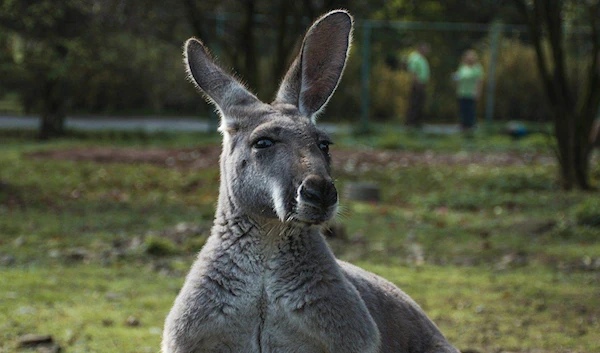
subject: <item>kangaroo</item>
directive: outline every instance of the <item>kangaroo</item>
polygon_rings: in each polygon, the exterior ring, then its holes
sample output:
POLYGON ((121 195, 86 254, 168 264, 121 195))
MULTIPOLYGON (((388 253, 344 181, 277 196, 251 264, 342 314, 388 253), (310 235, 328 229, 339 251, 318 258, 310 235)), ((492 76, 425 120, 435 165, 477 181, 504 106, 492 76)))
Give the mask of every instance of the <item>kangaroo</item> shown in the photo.
POLYGON ((322 226, 335 215, 338 202, 337 192, 330 174, 329 136, 315 126, 316 118, 334 92, 343 73, 350 45, 353 20, 347 11, 337 10, 324 15, 312 25, 305 36, 300 51, 283 80, 274 101, 269 104, 262 102, 216 64, 201 41, 191 38, 185 43, 184 56, 190 78, 220 112, 223 141, 220 163, 220 193, 211 235, 197 257, 165 322, 162 345, 162 353, 236 352, 309 353, 440 352, 457 353, 434 324, 411 298, 391 283, 373 274, 335 258, 321 233, 322 226))

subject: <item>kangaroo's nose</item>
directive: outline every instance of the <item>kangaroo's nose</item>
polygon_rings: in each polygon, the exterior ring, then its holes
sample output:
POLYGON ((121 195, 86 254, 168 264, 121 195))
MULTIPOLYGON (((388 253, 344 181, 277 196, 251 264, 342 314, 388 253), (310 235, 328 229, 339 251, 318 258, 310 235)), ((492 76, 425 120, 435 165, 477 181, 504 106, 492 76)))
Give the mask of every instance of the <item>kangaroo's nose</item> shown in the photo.
POLYGON ((334 205, 337 201, 337 191, 332 180, 315 175, 309 175, 300 186, 299 195, 302 201, 324 209, 334 205))

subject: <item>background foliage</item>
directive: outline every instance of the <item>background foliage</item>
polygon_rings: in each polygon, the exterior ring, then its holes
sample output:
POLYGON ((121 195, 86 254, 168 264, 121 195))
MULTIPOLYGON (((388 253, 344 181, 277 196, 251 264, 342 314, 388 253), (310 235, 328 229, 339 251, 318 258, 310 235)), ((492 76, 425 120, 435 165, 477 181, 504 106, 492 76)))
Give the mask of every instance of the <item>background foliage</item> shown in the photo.
MULTIPOLYGON (((60 79, 66 112, 73 114, 135 114, 208 115, 209 109, 198 97, 192 86, 183 84, 184 73, 181 63, 181 43, 190 36, 199 36, 213 50, 223 64, 239 74, 262 99, 269 101, 279 80, 298 46, 300 36, 312 19, 328 9, 343 7, 354 13, 357 20, 353 52, 343 84, 328 108, 327 118, 338 120, 352 120, 360 109, 360 80, 362 37, 360 20, 403 21, 408 20, 432 23, 426 30, 398 30, 385 26, 374 30, 370 43, 372 60, 370 97, 373 102, 371 118, 382 121, 402 121, 407 104, 406 73, 402 69, 402 61, 416 43, 423 40, 431 43, 433 48, 430 60, 433 76, 427 111, 430 121, 456 121, 456 105, 451 74, 457 68, 462 52, 471 47, 478 49, 487 70, 490 40, 487 31, 453 31, 434 25, 440 22, 463 22, 486 24, 497 21, 519 25, 523 19, 504 1, 483 1, 466 4, 458 1, 422 1, 418 6, 412 1, 377 1, 363 2, 331 1, 269 2, 257 0, 231 1, 206 1, 178 0, 167 3, 149 0, 139 7, 139 2, 108 0, 35 0, 21 1, 3 0, 0 4, 2 24, 0 34, 0 71, 4 77, 0 85, 0 100, 20 102, 18 110, 14 104, 0 104, 0 109, 37 113, 43 110, 44 83, 60 79)), ((496 118, 503 120, 546 120, 548 110, 536 81, 537 75, 531 47, 524 31, 507 33, 500 47, 497 73, 496 118)), ((579 50, 571 55, 585 56, 587 52, 579 50)))

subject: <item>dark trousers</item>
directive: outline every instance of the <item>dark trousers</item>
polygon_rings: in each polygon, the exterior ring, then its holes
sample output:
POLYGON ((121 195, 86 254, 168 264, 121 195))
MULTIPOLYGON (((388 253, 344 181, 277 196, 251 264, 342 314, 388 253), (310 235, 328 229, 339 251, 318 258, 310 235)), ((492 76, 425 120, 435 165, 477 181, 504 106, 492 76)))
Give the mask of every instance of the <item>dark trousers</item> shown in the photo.
POLYGON ((476 125, 476 100, 472 98, 459 98, 458 100, 460 117, 461 121, 461 127, 464 129, 470 129, 476 125))
POLYGON ((426 94, 424 84, 414 82, 412 85, 409 99, 409 103, 406 118, 406 125, 411 126, 419 127, 422 125, 426 94))

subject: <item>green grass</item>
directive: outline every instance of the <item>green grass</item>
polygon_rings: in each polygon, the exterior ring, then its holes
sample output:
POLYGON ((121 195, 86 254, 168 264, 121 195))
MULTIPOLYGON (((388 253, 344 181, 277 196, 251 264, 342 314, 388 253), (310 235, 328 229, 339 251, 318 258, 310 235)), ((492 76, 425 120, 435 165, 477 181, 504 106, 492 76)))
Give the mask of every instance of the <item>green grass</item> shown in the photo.
MULTIPOLYGON (((600 229, 595 222, 598 218, 597 194, 558 190, 555 164, 533 161, 517 165, 443 164, 392 165, 353 170, 339 168, 334 172, 340 191, 353 181, 370 181, 382 186, 382 203, 373 204, 344 201, 338 221, 347 228, 347 239, 333 239, 330 244, 338 256, 384 276, 400 286, 419 303, 457 347, 485 352, 509 351, 518 352, 598 352, 600 324, 600 229)), ((218 166, 195 170, 148 164, 102 163, 29 158, 28 152, 86 147, 185 148, 218 143, 218 136, 201 134, 161 135, 109 133, 81 135, 41 144, 25 135, 0 134, 0 214, 0 352, 17 353, 16 339, 26 333, 50 334, 68 352, 159 352, 161 325, 180 287, 197 250, 203 245, 211 223, 217 196, 218 166), (138 318, 140 326, 126 325, 128 317, 138 318)), ((379 135, 365 137, 339 136, 334 150, 370 146, 468 157, 475 153, 517 155, 527 159, 530 154, 548 154, 537 136, 515 142, 504 136, 483 137, 465 140, 459 136, 437 137, 402 132, 396 136, 403 146, 382 146, 381 141, 392 137, 379 135)), ((596 185, 600 179, 600 167, 595 162, 592 173, 596 185)))
POLYGON ((13 342, 16 335, 32 332, 41 332, 51 334, 63 347, 72 352, 157 352, 159 347, 161 323, 180 285, 180 279, 157 274, 142 263, 125 263, 112 266, 103 266, 81 264, 76 266, 50 265, 21 268, 3 272, 3 294, 0 298, 0 339, 3 343, 0 348, 8 352, 16 351, 13 342), (126 325, 126 321, 131 315, 140 321, 140 326, 134 327, 126 325))
POLYGON ((345 134, 336 138, 336 143, 347 145, 361 145, 391 150, 436 151, 497 152, 546 153, 555 145, 555 139, 549 135, 551 128, 548 124, 536 124, 532 123, 526 124, 533 133, 525 138, 519 139, 514 139, 503 133, 507 123, 495 123, 488 125, 484 124, 469 138, 461 134, 442 135, 407 129, 405 127, 387 123, 383 124, 370 124, 371 132, 364 134, 345 134))

